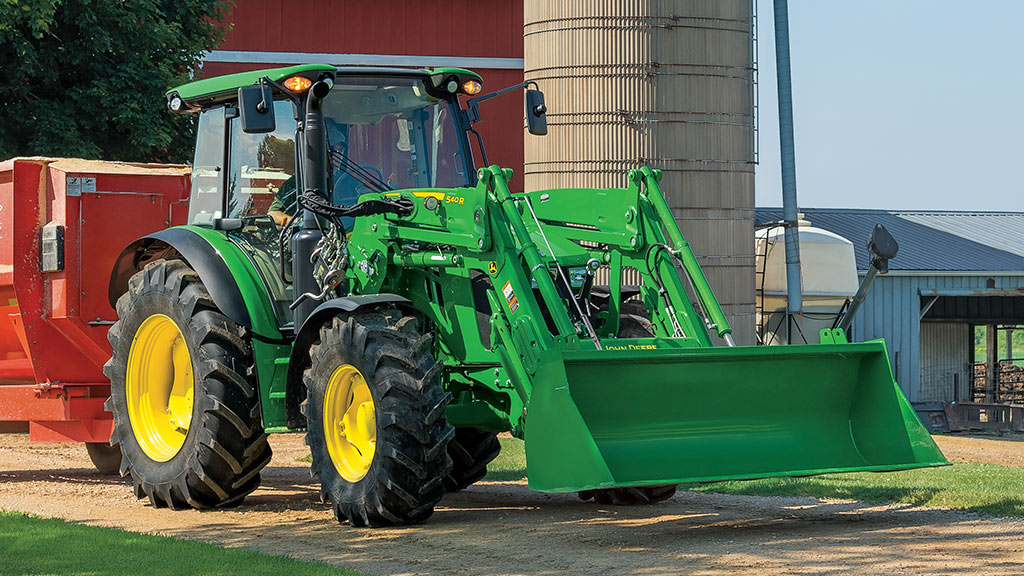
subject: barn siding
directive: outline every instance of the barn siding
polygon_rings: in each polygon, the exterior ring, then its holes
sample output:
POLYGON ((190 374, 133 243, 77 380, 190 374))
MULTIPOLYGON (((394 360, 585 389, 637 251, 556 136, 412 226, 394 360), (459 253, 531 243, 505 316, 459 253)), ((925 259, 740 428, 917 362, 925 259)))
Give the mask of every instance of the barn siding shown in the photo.
POLYGON ((985 291, 988 278, 994 278, 996 290, 1024 289, 1024 275, 1016 276, 960 275, 912 276, 895 274, 879 276, 869 291, 864 303, 855 317, 851 332, 854 342, 882 338, 886 340, 895 376, 901 388, 911 402, 925 401, 920 397, 921 385, 921 329, 920 314, 922 290, 937 289, 967 289, 985 291))
POLYGON ((451 0, 436 3, 407 0, 386 0, 375 2, 358 2, 350 0, 239 0, 227 20, 229 26, 221 49, 281 52, 304 52, 499 57, 523 58, 523 0, 451 0))

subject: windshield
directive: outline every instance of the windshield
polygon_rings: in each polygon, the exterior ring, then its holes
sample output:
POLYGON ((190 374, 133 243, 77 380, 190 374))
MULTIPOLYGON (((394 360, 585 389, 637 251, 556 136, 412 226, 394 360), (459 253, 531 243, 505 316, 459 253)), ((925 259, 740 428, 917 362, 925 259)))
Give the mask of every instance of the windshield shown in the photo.
POLYGON ((332 172, 330 184, 333 204, 352 205, 362 193, 387 189, 441 187, 461 187, 470 185, 460 142, 462 134, 458 131, 452 102, 429 96, 420 78, 339 76, 333 89, 324 101, 324 111, 332 172))

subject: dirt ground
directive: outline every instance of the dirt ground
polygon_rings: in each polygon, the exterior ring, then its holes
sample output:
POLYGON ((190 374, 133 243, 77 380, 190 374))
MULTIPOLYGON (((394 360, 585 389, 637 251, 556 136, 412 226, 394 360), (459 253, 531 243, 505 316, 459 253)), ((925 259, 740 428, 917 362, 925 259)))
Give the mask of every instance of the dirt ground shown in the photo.
POLYGON ((986 463, 1016 466, 1024 466, 1024 435, 1015 435, 978 437, 951 435, 938 435, 933 437, 948 460, 953 461, 986 463))
MULTIPOLYGON (((1024 570, 1024 522, 899 505, 871 506, 848 502, 823 502, 806 498, 775 498, 683 493, 653 508, 610 508, 582 502, 572 495, 547 495, 529 491, 523 482, 485 483, 445 498, 427 524, 399 529, 355 529, 333 522, 328 506, 321 504, 306 465, 295 461, 306 453, 300 435, 272 436, 275 459, 265 472, 263 486, 237 509, 210 512, 157 510, 135 499, 124 480, 97 475, 80 445, 29 444, 25 435, 0 435, 0 507, 91 524, 200 540, 330 563, 381 575, 537 575, 802 574, 1021 574, 1024 570)), ((949 457, 1024 465, 1024 442, 940 437, 938 441, 949 457)))

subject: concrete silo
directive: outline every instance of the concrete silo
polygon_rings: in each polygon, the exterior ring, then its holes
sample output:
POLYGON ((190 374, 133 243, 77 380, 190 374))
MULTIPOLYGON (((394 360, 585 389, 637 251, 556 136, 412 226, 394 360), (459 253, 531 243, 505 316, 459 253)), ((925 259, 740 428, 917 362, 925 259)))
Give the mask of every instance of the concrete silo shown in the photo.
POLYGON ((600 187, 625 186, 626 170, 646 164, 664 171, 662 188, 683 232, 692 245, 733 327, 738 344, 754 344, 754 254, 753 247, 755 132, 755 63, 753 2, 749 0, 578 0, 571 2, 525 1, 524 6, 524 78, 537 81, 547 97, 549 133, 546 137, 525 136, 525 190, 562 187, 600 187))

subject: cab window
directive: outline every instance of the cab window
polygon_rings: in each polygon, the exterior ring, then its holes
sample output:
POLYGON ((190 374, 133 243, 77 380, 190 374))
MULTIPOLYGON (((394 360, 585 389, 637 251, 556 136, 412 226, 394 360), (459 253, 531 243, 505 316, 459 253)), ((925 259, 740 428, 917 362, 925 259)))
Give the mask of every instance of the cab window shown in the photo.
POLYGON ((225 112, 223 107, 203 111, 199 116, 197 129, 198 133, 191 180, 192 185, 189 209, 189 223, 195 225, 210 225, 214 219, 222 217, 225 153, 224 141, 225 131, 225 112))
POLYGON ((296 123, 291 102, 276 100, 274 108, 277 128, 274 132, 265 134, 247 134, 243 133, 240 118, 230 120, 229 165, 224 212, 228 218, 239 218, 243 220, 241 228, 228 231, 228 237, 245 253, 259 274, 273 303, 273 310, 279 326, 285 327, 293 321, 288 306, 293 301, 291 285, 282 276, 282 261, 284 270, 290 270, 290 256, 286 253, 282 258, 279 228, 271 214, 275 212, 294 212, 296 182, 295 175, 295 141, 296 123))
POLYGON ((267 215, 276 199, 280 202, 287 193, 294 197, 295 153, 294 143, 296 126, 291 103, 286 101, 276 101, 274 107, 277 128, 274 132, 265 134, 248 134, 242 131, 241 123, 238 119, 231 121, 230 166, 227 185, 228 191, 225 212, 228 218, 258 218, 267 215))

